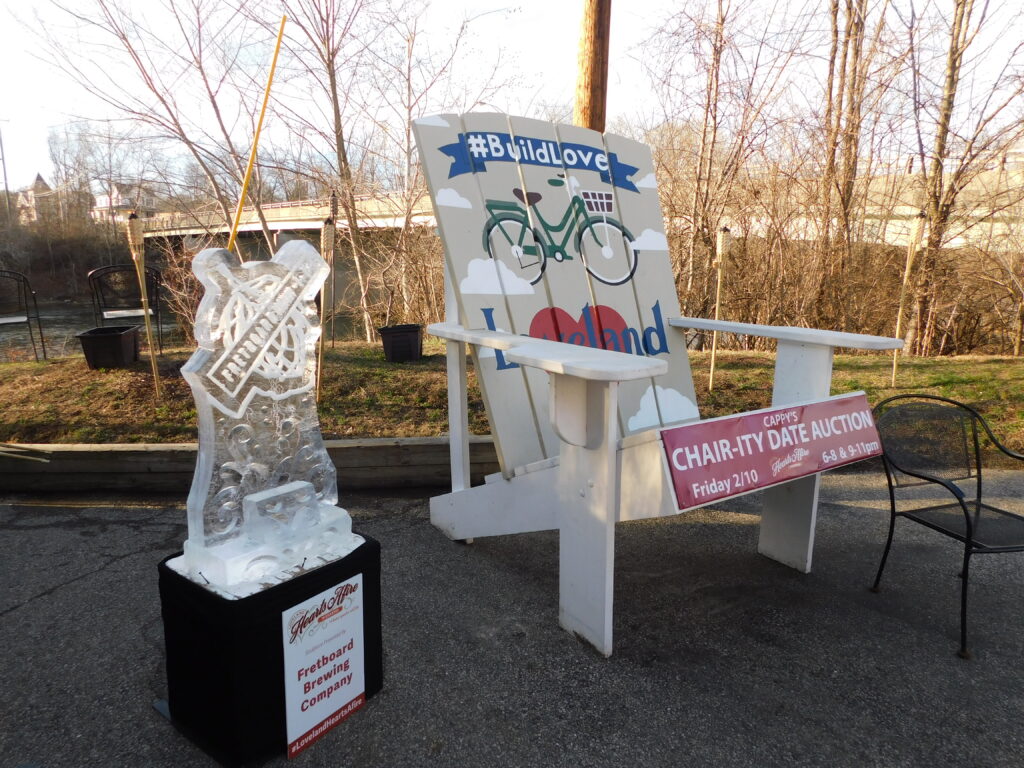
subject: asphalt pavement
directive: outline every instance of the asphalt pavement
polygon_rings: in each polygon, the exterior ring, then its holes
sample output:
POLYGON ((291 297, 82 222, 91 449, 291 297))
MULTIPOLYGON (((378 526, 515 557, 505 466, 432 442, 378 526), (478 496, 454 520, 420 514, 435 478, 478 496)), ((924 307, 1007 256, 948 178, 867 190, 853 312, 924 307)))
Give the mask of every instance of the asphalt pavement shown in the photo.
MULTIPOLYGON (((551 532, 476 540, 471 546, 450 542, 428 522, 427 491, 341 494, 357 528, 382 544, 384 690, 293 762, 293 766, 832 766, 1020 766, 1024 761, 1024 555, 976 557, 972 566, 970 661, 958 659, 960 548, 953 542, 915 525, 901 526, 880 595, 869 592, 889 521, 884 477, 874 472, 833 472, 824 478, 812 574, 803 575, 757 554, 757 496, 664 520, 620 524, 616 530, 615 653, 606 660, 557 624, 557 535, 551 532)), ((186 535, 184 498, 55 498, 39 495, 0 497, 0 768, 213 766, 214 762, 173 728, 152 706, 167 694, 156 565, 180 547, 186 535)))

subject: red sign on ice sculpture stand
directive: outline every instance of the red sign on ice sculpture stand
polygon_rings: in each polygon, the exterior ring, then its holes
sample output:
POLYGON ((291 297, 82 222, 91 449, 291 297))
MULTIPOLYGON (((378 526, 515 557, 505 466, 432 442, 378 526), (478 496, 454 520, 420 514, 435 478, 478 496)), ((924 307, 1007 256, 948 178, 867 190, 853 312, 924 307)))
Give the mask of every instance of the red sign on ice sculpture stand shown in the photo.
POLYGON ((724 498, 738 495, 880 455, 882 445, 869 406, 863 391, 806 404, 775 408, 718 418, 663 430, 661 434, 679 510, 684 510, 724 498))

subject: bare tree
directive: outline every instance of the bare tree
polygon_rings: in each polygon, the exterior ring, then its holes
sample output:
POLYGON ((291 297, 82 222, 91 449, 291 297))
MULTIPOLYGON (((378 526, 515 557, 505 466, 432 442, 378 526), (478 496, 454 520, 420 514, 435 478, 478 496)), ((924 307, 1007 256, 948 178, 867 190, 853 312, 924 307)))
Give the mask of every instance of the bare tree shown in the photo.
POLYGON ((964 190, 1024 135, 1024 126, 1019 117, 1024 100, 1024 80, 1017 72, 1024 58, 1024 44, 1018 39, 996 54, 996 45, 1006 45, 1005 29, 1019 28, 1020 12, 1003 5, 993 9, 988 0, 955 0, 949 18, 944 9, 927 2, 920 17, 912 6, 904 21, 912 65, 910 71, 923 204, 929 224, 914 284, 914 298, 906 339, 908 352, 930 355, 939 349, 943 311, 943 278, 952 274, 940 251, 949 241, 952 227, 958 219, 982 223, 978 211, 959 207, 964 190), (939 56, 943 61, 941 79, 929 77, 939 56), (937 46, 935 28, 945 39, 945 46, 937 46), (999 63, 993 66, 995 54, 999 63))
POLYGON ((375 333, 371 310, 369 272, 364 241, 356 206, 356 176, 353 172, 344 118, 354 65, 373 38, 356 34, 357 25, 369 14, 373 4, 371 0, 283 0, 280 5, 297 31, 286 34, 286 44, 293 55, 293 67, 312 80, 316 92, 311 101, 315 106, 308 117, 294 115, 300 126, 299 135, 311 133, 322 140, 328 149, 323 158, 334 181, 328 185, 337 188, 339 201, 345 218, 345 229, 358 284, 358 304, 365 340, 371 341, 375 333), (312 119, 318 113, 323 119, 322 123, 312 119))
POLYGON ((413 214, 427 196, 412 133, 412 121, 427 114, 442 111, 466 112, 488 102, 511 84, 511 78, 500 76, 501 52, 488 57, 470 48, 470 32, 474 19, 462 18, 442 45, 431 44, 422 31, 422 20, 431 3, 420 0, 391 0, 382 8, 386 21, 378 44, 367 50, 368 63, 375 75, 364 81, 360 93, 361 108, 381 139, 374 148, 378 165, 386 176, 382 184, 390 193, 378 199, 387 202, 401 222, 397 235, 390 243, 397 280, 384 280, 382 287, 388 294, 398 289, 402 318, 440 318, 443 312, 440 261, 436 248, 426 248, 422 234, 413 224, 413 214))
MULTIPOLYGON (((683 161, 683 175, 673 174, 675 186, 662 192, 678 201, 669 205, 685 225, 685 243, 676 259, 676 271, 684 312, 705 314, 710 306, 715 238, 744 168, 769 139, 775 117, 770 112, 787 87, 786 70, 799 51, 806 21, 794 14, 784 18, 779 6, 769 7, 767 14, 753 2, 732 3, 725 0, 715 0, 712 11, 699 7, 677 12, 651 40, 659 70, 654 72, 665 109, 665 120, 680 127, 660 134, 672 136, 676 142, 671 153, 683 161), (680 194, 688 201, 684 210, 679 208, 680 194)), ((658 170, 666 165, 664 153, 658 170)))
MULTIPOLYGON (((69 47, 53 26, 41 23, 52 59, 76 84, 135 125, 144 126, 155 140, 173 140, 200 170, 228 228, 233 218, 232 202, 241 186, 242 157, 235 144, 248 145, 251 132, 242 132, 240 118, 254 102, 254 96, 246 90, 242 71, 248 35, 245 18, 213 0, 169 0, 158 8, 146 8, 118 0, 99 0, 73 5, 56 0, 51 3, 75 29, 82 44, 69 47)), ((264 237, 270 245, 273 239, 260 210, 258 196, 248 198, 260 214, 264 237)))
POLYGON ((825 322, 845 330, 850 324, 849 310, 851 298, 847 273, 853 260, 855 243, 863 238, 862 226, 871 174, 879 168, 876 152, 885 148, 869 144, 867 154, 863 150, 864 141, 878 136, 877 127, 885 116, 880 107, 901 60, 885 47, 890 0, 872 4, 865 0, 831 0, 828 11, 830 35, 821 130, 821 154, 824 158, 820 174, 818 197, 821 253, 816 299, 819 309, 817 322, 825 322))

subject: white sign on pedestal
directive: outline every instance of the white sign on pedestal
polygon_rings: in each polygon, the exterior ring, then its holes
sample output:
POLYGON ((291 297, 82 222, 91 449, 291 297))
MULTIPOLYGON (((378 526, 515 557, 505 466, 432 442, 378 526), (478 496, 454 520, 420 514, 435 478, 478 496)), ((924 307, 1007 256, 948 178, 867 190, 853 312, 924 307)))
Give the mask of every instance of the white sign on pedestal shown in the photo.
POLYGON ((288 758, 295 756, 365 703, 365 652, 363 630, 363 574, 357 575, 283 612, 282 616, 288 758))

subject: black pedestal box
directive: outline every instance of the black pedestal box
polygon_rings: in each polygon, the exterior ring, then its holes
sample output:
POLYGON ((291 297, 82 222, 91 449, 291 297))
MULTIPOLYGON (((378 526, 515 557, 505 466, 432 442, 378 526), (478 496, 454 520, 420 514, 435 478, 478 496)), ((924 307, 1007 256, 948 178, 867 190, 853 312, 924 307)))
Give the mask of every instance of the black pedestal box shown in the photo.
POLYGON ((363 577, 364 645, 364 666, 366 698, 380 691, 383 681, 380 601, 380 544, 367 536, 364 543, 344 558, 246 598, 229 600, 207 590, 166 566, 170 556, 158 565, 159 583, 166 649, 169 711, 172 723, 184 734, 220 762, 231 766, 262 761, 287 750, 282 627, 282 612, 362 572, 363 577))

